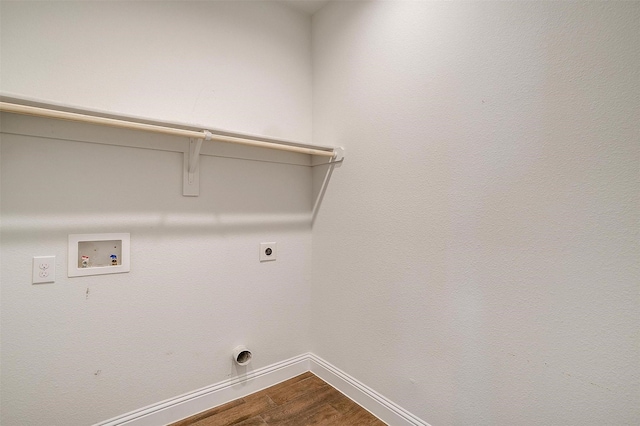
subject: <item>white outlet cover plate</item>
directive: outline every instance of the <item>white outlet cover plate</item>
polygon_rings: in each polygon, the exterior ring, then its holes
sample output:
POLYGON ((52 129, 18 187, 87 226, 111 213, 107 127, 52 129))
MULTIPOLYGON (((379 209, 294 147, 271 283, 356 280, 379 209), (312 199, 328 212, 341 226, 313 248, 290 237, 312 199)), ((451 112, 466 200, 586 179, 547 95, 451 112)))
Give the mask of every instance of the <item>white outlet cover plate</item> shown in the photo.
POLYGON ((56 268, 55 260, 55 256, 33 256, 32 275, 32 284, 47 283, 51 283, 55 282, 56 268))
POLYGON ((260 244, 260 249, 259 256, 260 262, 271 261, 275 261, 277 257, 277 243, 273 242, 266 242, 260 244), (267 254, 268 249, 271 249, 271 254, 267 254))

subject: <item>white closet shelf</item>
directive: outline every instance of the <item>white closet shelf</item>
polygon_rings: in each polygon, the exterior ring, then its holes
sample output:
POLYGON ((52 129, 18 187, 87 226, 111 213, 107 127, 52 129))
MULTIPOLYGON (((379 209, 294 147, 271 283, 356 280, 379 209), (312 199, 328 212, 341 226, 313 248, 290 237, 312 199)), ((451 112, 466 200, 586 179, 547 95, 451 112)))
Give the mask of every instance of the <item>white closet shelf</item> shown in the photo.
POLYGON ((209 141, 230 143, 291 152, 329 158, 331 163, 342 161, 344 157, 344 150, 339 147, 326 147, 239 134, 225 131, 193 130, 204 126, 187 125, 153 121, 129 116, 117 115, 80 108, 46 103, 20 98, 0 96, 0 111, 11 113, 79 122, 97 125, 150 132, 190 138, 189 150, 185 154, 183 194, 187 196, 195 196, 199 195, 198 163, 203 139, 209 141))

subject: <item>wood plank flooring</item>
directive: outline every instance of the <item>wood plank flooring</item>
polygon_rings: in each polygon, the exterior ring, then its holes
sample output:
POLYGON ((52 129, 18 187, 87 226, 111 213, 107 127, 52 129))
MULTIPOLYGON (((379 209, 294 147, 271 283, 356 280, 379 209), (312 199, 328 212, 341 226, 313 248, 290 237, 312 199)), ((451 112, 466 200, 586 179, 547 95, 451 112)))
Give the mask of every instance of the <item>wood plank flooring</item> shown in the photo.
POLYGON ((212 409, 175 423, 171 426, 279 426, 347 426, 351 425, 374 426, 384 426, 385 424, 354 402, 310 372, 303 374, 259 392, 212 409))

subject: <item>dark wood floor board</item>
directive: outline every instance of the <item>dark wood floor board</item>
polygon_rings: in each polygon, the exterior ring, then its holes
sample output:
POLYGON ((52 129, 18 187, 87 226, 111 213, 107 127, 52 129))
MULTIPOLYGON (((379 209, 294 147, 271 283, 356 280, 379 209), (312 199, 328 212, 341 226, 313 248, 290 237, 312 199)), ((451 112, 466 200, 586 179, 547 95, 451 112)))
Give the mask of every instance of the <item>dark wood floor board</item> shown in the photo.
POLYGON ((244 403, 233 407, 206 418, 200 420, 192 424, 194 426, 226 426, 238 423, 259 415, 266 410, 270 409, 275 406, 268 396, 262 394, 261 396, 247 399, 244 399, 244 403))
POLYGON ((309 411, 314 409, 319 405, 326 403, 326 400, 335 397, 336 390, 328 385, 324 385, 324 386, 311 392, 305 394, 272 409, 262 414, 263 419, 269 424, 283 421, 289 418, 299 417, 304 411, 309 411))
POLYGON ((287 402, 295 399, 308 393, 328 385, 316 376, 312 376, 303 380, 295 382, 286 386, 273 390, 269 390, 268 395, 277 405, 281 405, 287 402))
POLYGON ((342 415, 342 420, 345 424, 352 425, 367 425, 367 426, 375 424, 378 425, 385 424, 381 422, 362 407, 356 405, 346 413, 342 415))
POLYGON ((338 395, 332 398, 332 399, 329 403, 332 407, 342 414, 346 413, 353 408, 356 404, 355 402, 343 394, 338 392, 338 395))
POLYGON ((260 416, 256 416, 238 423, 233 424, 233 426, 268 426, 268 425, 260 416))
POLYGON ((279 423, 278 426, 298 426, 302 425, 309 426, 315 426, 334 425, 339 424, 341 415, 332 407, 329 404, 323 403, 310 410, 305 411, 297 416, 279 423))
POLYGON ((261 391, 204 412, 176 423, 170 426, 357 426, 384 426, 385 424, 356 403, 310 372, 298 376, 261 391))
POLYGON ((332 407, 342 414, 342 424, 349 425, 378 426, 383 426, 386 424, 358 405, 352 400, 343 394, 342 394, 334 399, 329 403, 332 407))

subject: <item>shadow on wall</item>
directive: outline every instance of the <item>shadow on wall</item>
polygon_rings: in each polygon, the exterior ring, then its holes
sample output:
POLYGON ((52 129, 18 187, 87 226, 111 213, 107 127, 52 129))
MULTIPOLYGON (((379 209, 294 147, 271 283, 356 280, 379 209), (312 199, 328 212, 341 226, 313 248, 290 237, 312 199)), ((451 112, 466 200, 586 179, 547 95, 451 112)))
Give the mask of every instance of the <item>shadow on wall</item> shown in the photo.
POLYGON ((163 233, 170 233, 175 232, 183 235, 187 233, 238 233, 245 232, 249 233, 265 229, 272 231, 282 231, 309 228, 311 220, 311 213, 289 214, 252 214, 222 215, 154 213, 126 213, 109 215, 89 214, 81 214, 75 215, 70 212, 69 214, 51 215, 22 215, 2 214, 2 227, 4 235, 38 233, 44 230, 62 232, 75 232, 79 229, 95 229, 97 223, 100 228, 109 229, 119 229, 124 228, 132 230, 161 229, 163 233))
MULTIPOLYGON (((70 139, 71 132, 81 129, 73 124, 62 125, 52 121, 47 134, 2 133, 2 227, 4 235, 40 234, 44 231, 73 233, 92 232, 112 232, 116 229, 161 231, 167 233, 223 234, 228 233, 249 233, 263 230, 278 231, 309 229, 321 203, 334 167, 320 164, 314 167, 304 162, 308 157, 296 162, 278 162, 267 156, 265 160, 227 157, 218 155, 202 155, 200 159, 200 197, 186 197, 182 196, 182 153, 159 149, 142 149, 126 145, 150 137, 133 131, 115 132, 111 129, 95 127, 88 130, 100 134, 104 142, 94 134, 90 140, 70 139), (121 146, 110 145, 116 139, 121 146), (317 184, 313 179, 322 176, 317 184)), ((155 138, 147 142, 155 144, 174 141, 159 141, 155 138)), ((184 138, 175 138, 175 145, 180 147, 184 138)), ((47 121, 33 121, 41 128, 47 121)))

